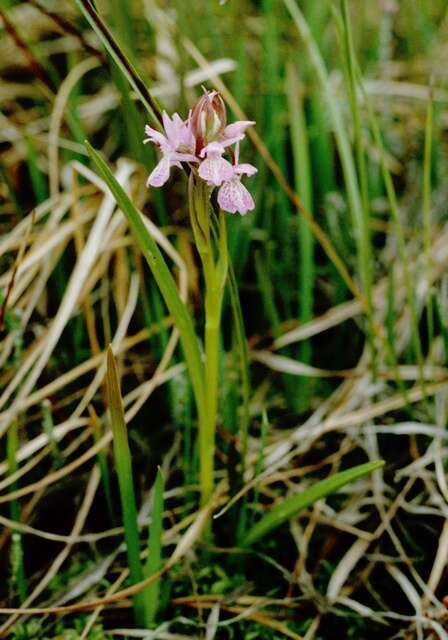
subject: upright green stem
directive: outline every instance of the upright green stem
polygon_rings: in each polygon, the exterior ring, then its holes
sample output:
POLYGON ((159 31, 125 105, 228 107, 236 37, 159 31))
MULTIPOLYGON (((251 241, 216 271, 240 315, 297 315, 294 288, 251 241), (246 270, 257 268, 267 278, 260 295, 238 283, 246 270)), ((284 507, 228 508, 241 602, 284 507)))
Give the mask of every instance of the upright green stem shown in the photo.
POLYGON ((207 288, 205 310, 206 315, 205 328, 205 388, 207 408, 207 426, 202 438, 203 446, 203 451, 201 475, 201 483, 203 487, 203 501, 209 497, 213 488, 213 465, 218 403, 218 378, 219 344, 220 305, 219 294, 216 290, 207 288))
POLYGON ((219 336, 222 305, 228 266, 226 228, 224 214, 220 213, 217 254, 217 261, 215 258, 211 230, 210 194, 207 186, 191 174, 189 182, 189 204, 191 221, 196 245, 201 259, 205 284, 205 369, 204 402, 206 409, 205 419, 199 422, 200 475, 201 497, 203 503, 207 502, 213 490, 215 437, 218 409, 219 345, 219 336))

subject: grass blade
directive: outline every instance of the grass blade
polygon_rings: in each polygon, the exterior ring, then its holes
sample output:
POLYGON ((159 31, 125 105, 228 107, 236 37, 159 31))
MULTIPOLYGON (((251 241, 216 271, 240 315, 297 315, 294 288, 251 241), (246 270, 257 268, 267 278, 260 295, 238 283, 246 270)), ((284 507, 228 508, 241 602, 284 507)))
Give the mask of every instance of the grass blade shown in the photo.
POLYGON ((108 52, 114 60, 138 96, 157 126, 162 123, 162 117, 161 110, 159 106, 148 90, 145 83, 134 65, 116 41, 112 34, 89 0, 75 0, 83 15, 89 23, 100 39, 108 52))
MULTIPOLYGON (((293 157, 294 179, 294 186, 308 211, 313 212, 313 190, 309 144, 302 89, 299 83, 297 70, 293 64, 288 64, 286 87, 288 102, 291 142, 293 157)), ((314 300, 313 296, 316 273, 314 261, 314 240, 311 230, 304 220, 300 217, 298 229, 298 250, 299 254, 298 275, 298 308, 297 313, 300 323, 304 324, 312 319, 314 300)), ((295 404, 297 408, 303 407, 308 401, 310 390, 309 380, 301 379, 295 381, 295 404)), ((308 365, 312 360, 311 342, 308 340, 301 343, 297 353, 299 360, 308 365)))
POLYGON ((316 77, 316 81, 320 84, 332 124, 343 171, 349 209, 352 217, 353 231, 356 243, 358 263, 363 285, 363 292, 367 299, 366 313, 371 324, 372 321, 372 306, 368 300, 370 292, 369 286, 371 266, 369 256, 369 246, 366 240, 365 224, 362 204, 355 164, 340 108, 331 90, 331 85, 325 64, 315 40, 300 8, 295 0, 283 0, 304 43, 308 53, 311 65, 316 77))
MULTIPOLYGON (((156 574, 161 569, 162 563, 162 533, 163 521, 164 499, 163 495, 164 487, 164 480, 159 467, 154 486, 153 501, 151 515, 151 522, 149 530, 149 554, 148 559, 144 568, 144 579, 156 574)), ((150 624, 154 623, 159 605, 160 579, 150 585, 147 590, 147 597, 148 607, 147 620, 150 624)))
MULTIPOLYGON (((429 285, 432 269, 431 245, 432 233, 431 206, 431 184, 432 162, 433 122, 433 100, 432 89, 431 87, 428 101, 425 132, 424 158, 423 169, 423 216, 424 238, 424 247, 428 284, 429 285)), ((428 335, 429 345, 432 345, 434 334, 434 327, 433 298, 431 292, 429 292, 426 310, 427 315, 428 335)))
MULTIPOLYGON (((116 525, 112 498, 111 483, 106 451, 102 449, 97 453, 97 458, 100 471, 107 508, 112 525, 116 525)), ((93 406, 89 403, 88 410, 93 432, 93 437, 95 444, 99 442, 103 434, 100 421, 93 406)))
POLYGON ((335 492, 343 486, 355 480, 361 476, 370 473, 383 466, 384 462, 382 460, 363 464, 338 473, 316 483, 312 486, 301 493, 291 496, 278 505, 267 514, 254 526, 249 531, 243 541, 243 546, 248 547, 291 518, 294 517, 303 510, 326 496, 335 492))
MULTIPOLYGON (((373 271, 371 239, 369 230, 370 214, 370 209, 367 167, 362 132, 361 117, 357 94, 356 81, 356 62, 352 31, 348 10, 347 0, 341 0, 341 4, 343 31, 343 47, 345 55, 347 71, 347 81, 349 93, 351 114, 353 123, 355 155, 360 189, 360 195, 362 207, 362 213, 360 229, 361 240, 360 247, 362 247, 361 258, 363 265, 364 283, 366 291, 366 297, 369 308, 369 317, 371 321, 373 313, 372 292, 373 271)), ((370 325, 368 333, 371 351, 373 376, 376 377, 376 352, 372 327, 370 325)))
MULTIPOLYGON (((114 457, 118 478, 122 514, 130 575, 133 584, 143 581, 143 571, 140 559, 140 550, 136 503, 132 473, 132 465, 127 432, 116 364, 112 349, 109 345, 107 353, 107 387, 111 427, 113 434, 113 445, 114 457)), ((134 610, 137 625, 142 625, 146 624, 145 597, 148 592, 141 592, 134 597, 134 610)))
POLYGON ((238 286, 233 267, 232 262, 229 260, 229 287, 230 297, 236 342, 240 367, 242 406, 242 412, 240 436, 242 444, 241 449, 242 453, 241 458, 243 469, 242 475, 244 475, 245 460, 247 449, 248 433, 250 418, 250 406, 249 408, 251 390, 249 360, 249 356, 243 315, 238 290, 238 286))

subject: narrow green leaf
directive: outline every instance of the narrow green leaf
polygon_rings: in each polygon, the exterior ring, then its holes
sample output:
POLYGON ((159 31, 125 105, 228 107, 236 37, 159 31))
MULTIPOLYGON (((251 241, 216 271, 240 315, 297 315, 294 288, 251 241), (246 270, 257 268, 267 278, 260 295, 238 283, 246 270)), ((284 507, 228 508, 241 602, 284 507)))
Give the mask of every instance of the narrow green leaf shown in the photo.
POLYGON ((147 88, 146 84, 133 64, 123 50, 116 41, 112 34, 89 0, 75 0, 82 13, 102 42, 108 52, 121 70, 151 116, 154 122, 158 127, 162 122, 162 116, 160 107, 152 96, 147 88))
POLYGON ((236 342, 236 348, 238 353, 239 365, 239 373, 241 377, 241 386, 242 406, 241 429, 242 452, 241 459, 243 470, 242 475, 244 475, 244 470, 246 462, 247 445, 250 416, 250 390, 251 386, 250 379, 249 356, 244 321, 238 290, 238 286, 233 267, 232 261, 229 259, 229 287, 230 297, 236 342))
MULTIPOLYGON (((313 208, 313 188, 310 156, 309 139, 303 94, 303 88, 299 81, 298 71, 293 64, 287 64, 286 89, 288 101, 291 144, 293 157, 294 185, 306 208, 311 212, 313 208)), ((315 283, 316 271, 314 260, 314 239, 310 228, 301 216, 298 221, 298 287, 297 292, 298 304, 297 315, 300 323, 306 323, 312 319, 314 299, 313 295, 315 283)), ((300 411, 308 404, 311 388, 309 379, 299 378, 292 382, 293 395, 295 408, 300 411)), ((302 341, 298 349, 293 350, 293 355, 306 364, 310 364, 312 355, 311 340, 302 341)))
MULTIPOLYGON (((434 112, 433 105, 433 94, 432 85, 430 87, 425 130, 424 160, 423 165, 423 213, 424 241, 425 260, 428 282, 431 280, 432 264, 432 258, 431 253, 432 247, 431 243, 432 237, 431 196, 431 190, 432 186, 431 181, 433 148, 433 116, 434 112)), ((434 336, 434 322, 433 295, 429 293, 426 309, 426 314, 428 329, 428 339, 429 345, 432 345, 434 336)))
POLYGON ((367 302, 367 312, 369 323, 368 331, 372 329, 373 313, 371 298, 371 288, 372 272, 371 253, 367 229, 363 213, 363 208, 355 162, 339 102, 334 96, 326 66, 315 39, 296 0, 283 0, 305 46, 314 75, 321 88, 331 122, 339 155, 346 188, 348 205, 352 219, 354 237, 356 242, 358 265, 362 283, 367 302))
POLYGON ((201 425, 206 422, 206 415, 203 366, 197 338, 194 329, 192 320, 185 305, 180 298, 175 282, 158 247, 143 222, 142 215, 119 184, 100 155, 86 141, 86 147, 90 156, 113 195, 115 199, 128 221, 154 277, 179 332, 180 338, 191 380, 201 425))
MULTIPOLYGON (((102 448, 97 455, 98 464, 100 469, 101 476, 107 507, 112 525, 116 525, 112 496, 110 475, 106 451, 102 448)), ((99 442, 103 434, 104 436, 100 421, 92 405, 89 403, 88 408, 93 433, 93 437, 95 444, 99 442)))
MULTIPOLYGON (((112 349, 109 345, 107 353, 107 387, 111 427, 113 434, 113 450, 118 479, 122 514, 130 575, 133 584, 143 581, 143 572, 140 560, 140 550, 136 503, 132 473, 131 457, 118 376, 117 367, 112 349)), ((145 592, 141 592, 134 597, 134 610, 137 625, 142 625, 146 624, 145 607, 145 592)))
POLYGON ((343 486, 355 480, 361 476, 369 473, 385 465, 383 460, 363 464, 338 473, 318 482, 309 488, 302 492, 285 499, 282 503, 275 507, 268 513, 253 527, 249 531, 243 541, 243 546, 248 547, 282 524, 322 498, 335 492, 343 486))
MULTIPOLYGON (((162 536, 163 520, 164 500, 163 496, 164 486, 164 480, 159 467, 154 486, 153 500, 151 514, 151 522, 149 530, 149 554, 148 559, 144 568, 144 577, 145 579, 158 572, 162 565, 162 536)), ((155 620, 159 605, 160 579, 150 585, 147 590, 148 594, 148 622, 152 624, 155 620)))

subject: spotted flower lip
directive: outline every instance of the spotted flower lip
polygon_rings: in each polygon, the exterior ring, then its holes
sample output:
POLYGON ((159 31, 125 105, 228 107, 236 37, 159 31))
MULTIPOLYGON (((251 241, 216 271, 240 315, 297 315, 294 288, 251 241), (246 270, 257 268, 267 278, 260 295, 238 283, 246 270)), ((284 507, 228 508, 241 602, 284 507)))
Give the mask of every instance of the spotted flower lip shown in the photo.
POLYGON ((224 146, 217 142, 212 142, 202 149, 200 156, 204 158, 199 167, 198 173, 201 178, 211 185, 219 186, 225 181, 230 179, 233 175, 233 168, 230 162, 224 159, 222 156, 225 150, 224 146))
POLYGON ((218 203, 222 210, 231 213, 240 213, 240 215, 244 215, 255 208, 255 204, 252 196, 245 186, 241 183, 241 176, 246 175, 250 176, 255 174, 257 170, 253 165, 246 163, 239 164, 239 142, 237 142, 235 152, 235 163, 232 167, 232 177, 221 184, 217 197, 218 203))
POLYGON ((162 157, 149 176, 146 186, 161 187, 168 181, 172 167, 182 168, 182 163, 198 164, 197 171, 192 165, 192 170, 211 187, 219 187, 217 197, 219 206, 226 212, 244 215, 255 208, 255 203, 250 193, 241 181, 242 175, 251 176, 258 170, 248 163, 239 163, 239 147, 248 127, 255 125, 254 121, 245 120, 227 124, 227 116, 224 102, 218 91, 208 91, 204 90, 204 94, 196 103, 185 121, 175 112, 171 117, 164 111, 162 115, 163 133, 147 125, 145 129, 146 136, 144 143, 152 142, 161 152, 162 157), (226 153, 232 162, 225 158, 226 153), (230 149, 235 144, 235 150, 230 149))
POLYGON ((238 213, 243 216, 249 211, 253 210, 256 207, 252 196, 245 186, 243 185, 238 177, 234 177, 229 181, 223 183, 218 192, 217 200, 221 209, 229 213, 238 213))

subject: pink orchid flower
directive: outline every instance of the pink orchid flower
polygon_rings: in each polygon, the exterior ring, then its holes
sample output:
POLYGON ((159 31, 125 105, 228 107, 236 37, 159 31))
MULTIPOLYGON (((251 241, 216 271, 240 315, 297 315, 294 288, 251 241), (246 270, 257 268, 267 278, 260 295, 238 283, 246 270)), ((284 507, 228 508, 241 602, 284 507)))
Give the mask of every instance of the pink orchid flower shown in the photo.
POLYGON ((209 184, 216 186, 220 186, 223 182, 231 179, 234 171, 233 167, 229 161, 225 160, 222 156, 225 150, 224 146, 218 142, 211 142, 201 150, 200 156, 205 159, 202 161, 199 167, 199 176, 209 184))
POLYGON ((222 210, 232 213, 239 212, 242 216, 256 207, 251 195, 241 181, 243 175, 253 175, 257 170, 251 164, 239 164, 239 145, 248 127, 254 125, 254 121, 238 121, 228 125, 225 104, 219 92, 204 90, 204 95, 199 98, 184 122, 176 112, 171 118, 163 111, 164 134, 148 126, 144 127, 147 137, 144 142, 152 142, 162 151, 162 157, 148 179, 147 184, 159 188, 168 180, 172 166, 182 168, 182 162, 198 163, 197 175, 211 187, 219 187, 218 202, 222 210), (223 157, 228 147, 235 145, 235 151, 230 150, 230 155, 233 159, 233 164, 223 157))
POLYGON ((158 146, 162 152, 162 158, 149 176, 147 186, 159 187, 166 183, 169 178, 171 166, 175 166, 181 169, 181 162, 197 162, 198 160, 194 154, 195 144, 195 140, 191 130, 190 115, 187 121, 183 121, 176 112, 171 119, 166 112, 163 112, 163 122, 166 136, 146 124, 145 130, 146 136, 144 143, 151 142, 158 146))
POLYGON ((253 165, 246 163, 239 164, 239 142, 237 142, 235 150, 235 163, 232 167, 232 177, 224 182, 220 188, 217 197, 218 203, 222 210, 231 213, 240 213, 240 215, 244 215, 255 208, 255 204, 251 194, 241 182, 241 175, 254 175, 258 171, 253 165))

